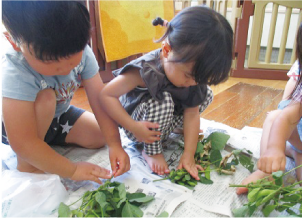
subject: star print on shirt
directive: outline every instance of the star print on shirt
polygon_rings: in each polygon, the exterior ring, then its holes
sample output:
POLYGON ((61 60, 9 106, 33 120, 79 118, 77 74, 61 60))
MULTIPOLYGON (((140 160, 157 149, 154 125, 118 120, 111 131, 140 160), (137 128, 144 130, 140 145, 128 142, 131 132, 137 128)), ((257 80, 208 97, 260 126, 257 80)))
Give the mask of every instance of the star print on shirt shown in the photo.
POLYGON ((65 125, 60 124, 63 129, 62 130, 62 134, 66 132, 66 133, 70 133, 69 132, 72 127, 73 126, 69 126, 68 121, 67 121, 65 125))

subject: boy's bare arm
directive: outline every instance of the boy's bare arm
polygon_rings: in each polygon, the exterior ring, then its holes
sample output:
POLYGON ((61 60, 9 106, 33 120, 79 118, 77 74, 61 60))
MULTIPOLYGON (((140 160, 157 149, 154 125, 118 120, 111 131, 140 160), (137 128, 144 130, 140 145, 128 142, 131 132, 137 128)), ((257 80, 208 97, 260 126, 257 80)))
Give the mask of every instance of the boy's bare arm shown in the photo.
POLYGON ((37 125, 35 115, 34 102, 32 102, 17 100, 7 98, 3 98, 2 107, 3 117, 7 134, 10 144, 15 153, 30 164, 39 169, 46 172, 51 173, 57 174, 63 177, 68 178, 72 176, 76 169, 76 165, 66 158, 62 156, 57 153, 51 148, 43 140, 38 137, 37 125))
POLYGON ((84 86, 87 94, 90 105, 92 109, 104 136, 109 147, 109 152, 113 174, 114 176, 118 176, 126 172, 130 169, 130 160, 128 154, 124 150, 121 145, 120 135, 118 130, 118 126, 116 122, 109 117, 104 111, 99 100, 99 95, 104 87, 104 85, 101 79, 99 74, 96 74, 93 78, 83 81, 84 86), (116 156, 112 158, 112 148, 114 149, 116 156))

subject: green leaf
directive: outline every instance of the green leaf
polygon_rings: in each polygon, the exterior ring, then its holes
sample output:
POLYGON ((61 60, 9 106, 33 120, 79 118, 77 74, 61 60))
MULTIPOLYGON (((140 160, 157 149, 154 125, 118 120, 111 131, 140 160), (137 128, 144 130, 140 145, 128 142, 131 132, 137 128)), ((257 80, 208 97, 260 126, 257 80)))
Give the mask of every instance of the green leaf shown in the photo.
POLYGON ((231 162, 231 165, 238 165, 239 163, 239 161, 237 157, 236 156, 231 160, 230 164, 231 162))
POLYGON ((291 215, 296 216, 299 214, 296 214, 293 210, 289 209, 287 209, 286 212, 291 215))
POLYGON ((153 196, 144 196, 146 197, 137 198, 129 200, 127 201, 131 202, 146 203, 151 201, 155 199, 154 198, 153 196))
POLYGON ((83 217, 84 215, 82 211, 76 210, 72 210, 71 212, 73 217, 75 215, 77 217, 83 217))
POLYGON ((210 162, 212 163, 217 167, 219 167, 219 165, 222 159, 222 156, 219 150, 212 150, 210 154, 210 162))
POLYGON ((246 150, 248 153, 252 155, 254 153, 250 151, 251 150, 246 150))
POLYGON ((251 217, 254 212, 257 208, 255 204, 251 204, 253 205, 248 205, 248 216, 250 216, 251 217))
POLYGON ((203 149, 204 145, 200 142, 197 143, 197 147, 195 153, 196 154, 198 154, 203 152, 203 149))
POLYGON ((129 200, 137 198, 141 198, 146 196, 146 194, 142 193, 127 193, 126 196, 127 199, 129 200))
POLYGON ((100 204, 104 202, 106 202, 106 195, 105 194, 101 192, 97 192, 95 195, 95 200, 100 204))
POLYGON ((223 150, 227 142, 230 137, 230 136, 224 133, 218 132, 214 132, 212 133, 207 137, 207 141, 211 141, 211 143, 212 149, 221 150, 223 150))
POLYGON ((238 156, 242 151, 241 149, 236 149, 238 150, 234 150, 232 151, 234 155, 238 156))
POLYGON ((276 205, 268 205, 262 209, 262 212, 265 217, 268 217, 272 211, 276 208, 276 205))
POLYGON ((253 170, 254 165, 250 157, 248 157, 245 155, 244 154, 240 154, 239 157, 239 161, 241 164, 242 165, 251 172, 253 171, 253 170))
POLYGON ((61 202, 58 209, 58 216, 61 217, 71 217, 72 214, 70 209, 67 205, 62 202, 61 202))
POLYGON ((280 201, 289 202, 295 201, 295 202, 299 200, 301 197, 298 195, 294 194, 294 195, 287 196, 283 196, 280 200, 280 201))
POLYGON ((278 172, 273 172, 272 175, 275 180, 275 184, 279 186, 282 186, 283 182, 282 176, 283 178, 283 172, 281 171, 276 171, 278 172))
POLYGON ((277 179, 282 177, 283 175, 283 171, 276 171, 278 172, 273 172, 272 175, 274 179, 277 179))
POLYGON ((165 211, 162 212, 162 213, 155 217, 169 217, 169 213, 165 211))
POLYGON ((143 212, 140 208, 133 205, 128 202, 127 201, 122 210, 122 217, 141 217, 143 216, 143 212))
POLYGON ((201 183, 206 184, 213 184, 213 181, 204 177, 203 178, 200 174, 199 176, 200 180, 197 180, 201 183))
POLYGON ((128 199, 124 198, 122 199, 118 202, 118 203, 116 207, 119 208, 120 208, 120 206, 128 199))
POLYGON ((114 181, 116 182, 113 182, 109 183, 109 186, 112 187, 117 187, 122 183, 118 182, 114 181))
POLYGON ((235 209, 232 210, 232 212, 235 218, 236 217, 243 217, 247 215, 248 210, 248 206, 243 206, 243 207, 235 209))
POLYGON ((125 186, 122 182, 120 185, 115 188, 116 189, 118 190, 119 194, 119 198, 121 199, 126 198, 126 191, 125 186))

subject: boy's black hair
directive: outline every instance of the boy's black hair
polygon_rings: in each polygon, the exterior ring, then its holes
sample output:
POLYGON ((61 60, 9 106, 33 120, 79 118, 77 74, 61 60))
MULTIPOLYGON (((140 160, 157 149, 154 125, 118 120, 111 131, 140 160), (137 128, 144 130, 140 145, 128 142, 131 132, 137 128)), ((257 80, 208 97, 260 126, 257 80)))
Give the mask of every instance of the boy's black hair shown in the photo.
POLYGON ((82 3, 74 1, 3 1, 2 6, 3 22, 13 41, 19 45, 25 43, 31 51, 33 51, 35 57, 43 61, 50 60, 57 60, 61 58, 65 58, 84 49, 88 42, 90 37, 90 23, 88 10, 82 3))
POLYGON ((192 76, 198 84, 204 84, 215 85, 227 79, 228 77, 232 62, 233 40, 233 31, 228 21, 222 15, 207 7, 203 6, 187 7, 177 14, 169 23, 166 33, 158 40, 155 42, 160 42, 167 38, 173 52, 174 58, 173 62, 180 62, 184 63, 189 62, 195 62, 193 69, 192 76))

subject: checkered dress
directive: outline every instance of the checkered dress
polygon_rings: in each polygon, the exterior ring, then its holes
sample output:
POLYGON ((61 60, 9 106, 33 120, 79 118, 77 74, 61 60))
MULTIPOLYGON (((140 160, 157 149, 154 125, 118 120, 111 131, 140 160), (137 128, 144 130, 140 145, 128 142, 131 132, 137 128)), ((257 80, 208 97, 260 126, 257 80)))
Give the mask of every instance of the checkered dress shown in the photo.
MULTIPOLYGON (((138 105, 132 114, 132 118, 137 121, 147 121, 155 123, 158 123, 160 127, 156 130, 161 131, 160 140, 155 142, 151 144, 144 143, 144 150, 146 154, 150 156, 157 154, 162 153, 162 141, 167 138, 173 130, 177 127, 183 127, 183 115, 174 115, 174 103, 171 94, 167 92, 163 92, 164 98, 161 102, 157 101, 151 98, 149 100, 138 105)), ((209 86, 207 88, 207 94, 205 99, 203 103, 199 107, 199 111, 200 113, 206 109, 208 105, 212 102, 213 98, 213 93, 209 86)), ((129 139, 135 142, 138 142, 134 135, 130 132, 124 128, 126 134, 129 139)))

